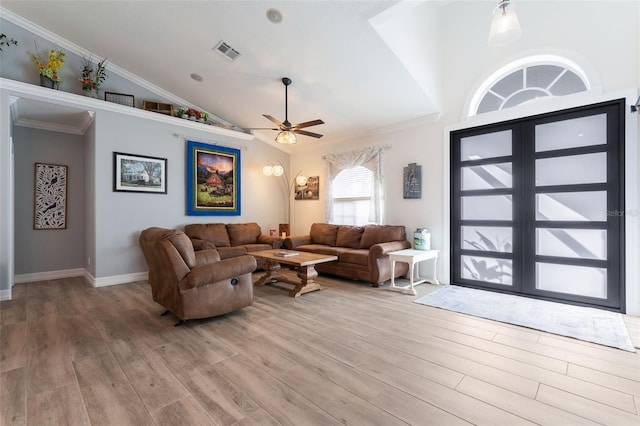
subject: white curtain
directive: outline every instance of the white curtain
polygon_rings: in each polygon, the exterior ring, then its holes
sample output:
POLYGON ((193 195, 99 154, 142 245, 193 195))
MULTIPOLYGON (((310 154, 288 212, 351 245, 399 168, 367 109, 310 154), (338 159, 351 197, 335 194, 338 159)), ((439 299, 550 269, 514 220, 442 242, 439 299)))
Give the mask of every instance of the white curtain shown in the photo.
POLYGON ((384 220, 384 190, 383 186, 384 176, 384 169, 383 152, 391 146, 384 145, 382 146, 374 146, 352 151, 336 154, 327 154, 324 158, 327 162, 327 169, 326 174, 327 178, 326 201, 325 215, 327 223, 333 223, 333 198, 332 187, 333 181, 338 174, 343 170, 359 166, 365 167, 372 171, 373 175, 373 190, 372 205, 370 209, 369 218, 370 221, 378 224, 382 224, 384 220))

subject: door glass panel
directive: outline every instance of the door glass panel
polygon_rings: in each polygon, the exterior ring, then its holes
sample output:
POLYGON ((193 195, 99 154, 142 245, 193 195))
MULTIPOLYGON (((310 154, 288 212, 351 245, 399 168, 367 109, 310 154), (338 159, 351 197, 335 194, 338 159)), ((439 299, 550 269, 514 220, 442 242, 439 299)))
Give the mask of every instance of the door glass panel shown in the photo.
POLYGON ((538 228, 536 231, 536 251, 537 255, 564 257, 595 259, 606 260, 607 256, 607 230, 575 229, 538 228))
POLYGON ((461 138, 460 144, 461 156, 461 161, 475 160, 489 158, 504 156, 510 156, 512 152, 511 148, 512 130, 489 133, 470 137, 461 138))
POLYGON ((477 250, 499 252, 506 252, 511 253, 513 245, 512 228, 502 227, 462 226, 462 249, 477 250))
POLYGON ((536 160, 535 164, 536 182, 536 186, 575 184, 598 183, 603 183, 607 181, 606 152, 598 153, 550 158, 536 160))
POLYGON ((544 263, 536 263, 536 289, 583 296, 605 299, 607 296, 607 272, 605 268, 588 267, 568 265, 544 263))
POLYGON ((467 167, 462 167, 462 190, 490 189, 503 188, 512 188, 512 167, 511 163, 501 163, 499 164, 491 164, 467 167))
POLYGON ((462 278, 479 281, 508 285, 512 285, 512 260, 506 259, 500 259, 472 256, 465 256, 461 256, 462 269, 461 274, 462 278))
POLYGON ((512 220, 512 195, 500 195, 498 196, 471 196, 461 197, 462 207, 462 220, 512 220))
POLYGON ((566 120, 545 124, 535 126, 535 146, 536 152, 540 152, 554 150, 586 146, 606 144, 606 114, 595 115, 566 120))
POLYGON ((547 220, 554 221, 607 221, 607 200, 606 191, 587 191, 585 192, 547 193, 536 194, 536 220, 541 221, 547 220))

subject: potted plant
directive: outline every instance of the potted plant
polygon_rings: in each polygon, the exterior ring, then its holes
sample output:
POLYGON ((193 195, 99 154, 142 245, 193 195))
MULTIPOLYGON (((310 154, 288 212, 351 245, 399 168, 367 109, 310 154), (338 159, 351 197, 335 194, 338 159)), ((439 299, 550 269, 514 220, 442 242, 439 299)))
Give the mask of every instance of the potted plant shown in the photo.
POLYGON ((28 52, 35 64, 39 73, 41 86, 55 89, 59 89, 59 85, 61 84, 62 80, 59 74, 59 71, 62 67, 64 63, 65 53, 60 50, 51 49, 48 53, 46 61, 41 60, 36 44, 36 53, 28 52))
POLYGON ((176 109, 175 116, 178 117, 185 119, 186 119, 189 117, 187 113, 188 109, 185 107, 181 106, 176 109))
POLYGON ((187 112, 188 115, 190 120, 196 121, 196 120, 200 119, 201 116, 199 111, 192 108, 189 108, 187 112))
POLYGON ((200 114, 201 118, 201 122, 207 122, 209 118, 209 114, 206 112, 202 111, 200 114))
POLYGON ((100 60, 94 70, 94 66, 91 55, 88 59, 83 58, 83 64, 82 75, 79 79, 82 85, 82 89, 85 93, 85 95, 93 98, 97 98, 99 88, 106 78, 106 59, 107 58, 100 60))

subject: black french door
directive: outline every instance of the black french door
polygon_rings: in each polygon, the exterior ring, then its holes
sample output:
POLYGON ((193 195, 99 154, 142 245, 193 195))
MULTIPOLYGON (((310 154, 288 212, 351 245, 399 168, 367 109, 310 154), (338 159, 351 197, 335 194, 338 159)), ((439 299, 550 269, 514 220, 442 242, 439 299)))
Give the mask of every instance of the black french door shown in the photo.
POLYGON ((451 283, 615 310, 624 311, 624 100, 619 100, 459 131, 451 132, 451 283))

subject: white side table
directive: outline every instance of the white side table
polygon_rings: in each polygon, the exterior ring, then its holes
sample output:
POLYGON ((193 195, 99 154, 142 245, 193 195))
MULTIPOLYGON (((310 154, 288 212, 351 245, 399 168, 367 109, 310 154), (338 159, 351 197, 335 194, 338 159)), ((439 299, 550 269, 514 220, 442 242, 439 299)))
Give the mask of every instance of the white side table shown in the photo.
POLYGON ((436 267, 439 250, 419 250, 408 249, 388 253, 392 266, 391 282, 388 288, 391 291, 398 291, 406 294, 417 295, 414 286, 426 282, 438 285, 439 283, 436 277, 436 267), (395 266, 396 262, 403 262, 409 264, 409 285, 399 286, 395 286, 395 266), (417 263, 427 260, 433 260, 433 275, 431 279, 419 277, 419 264, 416 268, 417 263))

